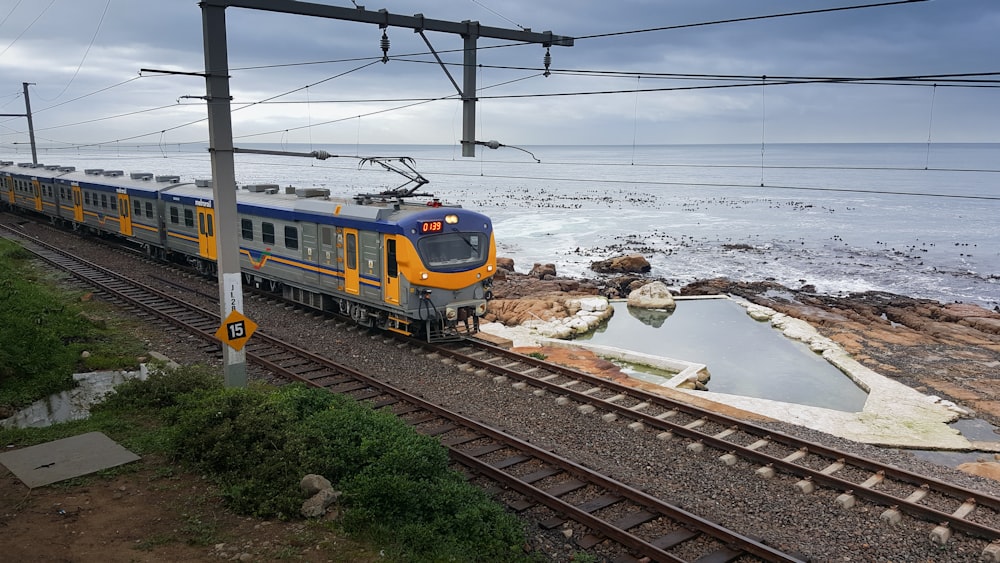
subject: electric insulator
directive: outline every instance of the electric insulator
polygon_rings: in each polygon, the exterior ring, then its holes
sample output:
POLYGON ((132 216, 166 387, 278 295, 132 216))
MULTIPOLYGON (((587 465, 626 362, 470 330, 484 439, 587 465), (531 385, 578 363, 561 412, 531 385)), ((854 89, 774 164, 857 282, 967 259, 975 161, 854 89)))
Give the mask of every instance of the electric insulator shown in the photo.
POLYGON ((543 74, 546 77, 550 76, 549 68, 551 63, 551 55, 549 50, 547 47, 543 60, 545 70, 543 74))
POLYGON ((388 52, 390 48, 390 41, 387 35, 385 30, 383 30, 383 34, 380 43, 381 49, 383 52, 382 62, 384 64, 388 62, 388 52))

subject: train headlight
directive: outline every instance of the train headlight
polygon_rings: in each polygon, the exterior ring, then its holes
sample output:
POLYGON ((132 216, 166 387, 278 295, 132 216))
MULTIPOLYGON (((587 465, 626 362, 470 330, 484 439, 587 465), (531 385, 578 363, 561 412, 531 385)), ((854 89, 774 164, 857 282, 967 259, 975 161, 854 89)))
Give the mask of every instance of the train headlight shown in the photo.
POLYGON ((494 268, 492 265, 488 265, 487 267, 487 271, 490 272, 492 272, 494 268))
POLYGON ((445 216, 445 222, 452 225, 457 224, 459 220, 458 216, 454 214, 449 214, 445 216))
POLYGON ((477 315, 475 316, 482 316, 486 313, 487 304, 488 303, 484 302, 477 305, 475 314, 477 315))
POLYGON ((451 321, 457 319, 458 313, 456 308, 451 307, 447 307, 445 315, 447 320, 451 321))
POLYGON ((429 274, 426 272, 421 272, 421 274, 420 276, 422 280, 426 280, 429 278, 429 274))

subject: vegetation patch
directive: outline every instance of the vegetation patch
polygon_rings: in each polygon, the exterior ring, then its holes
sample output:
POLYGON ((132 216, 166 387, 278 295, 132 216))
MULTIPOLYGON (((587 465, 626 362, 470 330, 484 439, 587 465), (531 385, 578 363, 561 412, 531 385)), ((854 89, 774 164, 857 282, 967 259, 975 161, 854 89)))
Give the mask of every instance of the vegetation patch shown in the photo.
POLYGON ((36 400, 74 387, 72 373, 102 369, 125 369, 137 367, 142 348, 132 340, 109 328, 99 317, 99 305, 81 301, 81 295, 66 295, 51 285, 31 262, 29 253, 13 242, 0 239, 0 342, 4 342, 0 349, 0 418, 5 418, 36 400))
MULTIPOLYGON (((432 438, 421 435, 393 415, 321 389, 292 385, 276 388, 256 384, 246 388, 224 388, 217 370, 195 366, 154 370, 146 381, 132 380, 119 386, 105 401, 94 408, 89 419, 42 429, 0 429, 0 443, 24 446, 94 430, 102 431, 137 454, 164 458, 163 480, 170 481, 176 464, 198 472, 215 485, 227 507, 242 515, 296 521, 304 499, 298 483, 309 472, 325 476, 341 494, 335 517, 317 521, 312 533, 338 532, 377 546, 390 561, 529 561, 523 550, 525 538, 521 522, 449 466, 447 450, 432 438)), ((140 549, 154 549, 163 542, 182 541, 194 545, 211 545, 219 539, 209 512, 189 505, 175 536, 148 537, 140 549)), ((108 470, 109 475, 129 470, 128 465, 108 470)))

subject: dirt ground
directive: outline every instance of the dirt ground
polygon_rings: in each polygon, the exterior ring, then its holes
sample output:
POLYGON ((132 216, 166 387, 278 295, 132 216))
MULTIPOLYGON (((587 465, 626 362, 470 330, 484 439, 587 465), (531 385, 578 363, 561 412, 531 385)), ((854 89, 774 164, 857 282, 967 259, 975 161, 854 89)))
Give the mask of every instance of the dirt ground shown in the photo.
POLYGON ((176 562, 233 560, 240 561, 307 561, 362 562, 380 560, 378 554, 332 531, 333 523, 324 521, 294 522, 267 521, 234 515, 223 508, 214 486, 194 474, 179 472, 163 459, 146 457, 114 472, 114 476, 91 475, 33 489, 27 487, 4 467, 0 465, 0 559, 6 562, 176 562))

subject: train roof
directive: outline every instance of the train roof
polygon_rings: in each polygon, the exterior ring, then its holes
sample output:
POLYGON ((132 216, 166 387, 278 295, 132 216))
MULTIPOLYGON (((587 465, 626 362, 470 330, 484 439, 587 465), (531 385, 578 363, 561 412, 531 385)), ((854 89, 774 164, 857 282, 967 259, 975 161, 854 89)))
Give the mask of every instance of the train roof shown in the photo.
POLYGON ((15 163, 11 161, 0 161, 0 171, 12 174, 38 178, 42 177, 52 179, 55 184, 73 185, 100 190, 116 191, 123 188, 131 195, 147 195, 165 190, 182 182, 180 177, 175 175, 157 175, 147 172, 126 172, 122 170, 99 169, 99 168, 79 170, 71 166, 66 166, 24 163, 15 163))
MULTIPOLYGON (((237 191, 237 204, 241 211, 252 211, 255 215, 268 216, 278 219, 301 220, 303 215, 311 215, 321 223, 323 218, 337 218, 369 222, 375 221, 394 223, 408 216, 444 207, 413 203, 400 203, 394 198, 375 200, 368 198, 330 198, 325 188, 295 188, 290 186, 282 188, 275 184, 247 185, 237 191)), ((214 205, 214 196, 210 182, 200 181, 194 184, 189 183, 173 186, 163 191, 161 198, 167 202, 176 202, 189 205, 214 205)), ((443 209, 456 210, 461 208, 449 206, 443 209)))

